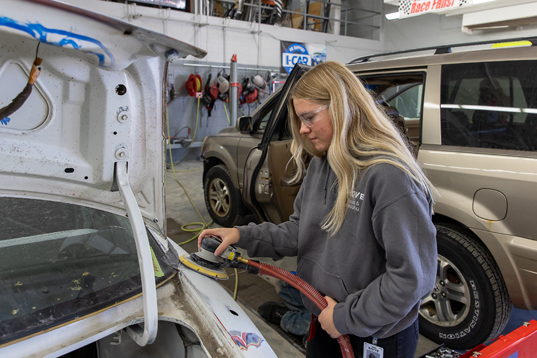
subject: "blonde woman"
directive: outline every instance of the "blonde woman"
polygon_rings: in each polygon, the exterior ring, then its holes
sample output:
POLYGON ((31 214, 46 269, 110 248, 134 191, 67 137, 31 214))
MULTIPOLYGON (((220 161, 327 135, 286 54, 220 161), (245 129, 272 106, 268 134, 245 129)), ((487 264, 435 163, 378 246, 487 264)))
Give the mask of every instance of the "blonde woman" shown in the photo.
POLYGON ((277 225, 270 223, 225 229, 213 229, 202 232, 200 240, 211 233, 224 239, 216 255, 231 243, 248 250, 248 256, 280 258, 284 256, 297 256, 297 274, 326 297, 329 306, 321 312, 311 301, 303 297, 304 304, 313 316, 306 357, 342 357, 336 338, 343 334, 349 334, 356 358, 371 352, 383 351, 383 357, 414 357, 418 338, 418 312, 421 299, 430 293, 435 283, 437 255, 436 251, 435 228, 431 220, 433 202, 431 185, 399 132, 354 74, 342 65, 334 62, 326 62, 313 68, 301 78, 292 90, 289 101, 290 125, 294 138, 291 149, 298 170, 293 180, 304 180, 294 204, 294 212, 287 222, 277 225), (313 156, 306 173, 305 160, 308 154, 313 156))

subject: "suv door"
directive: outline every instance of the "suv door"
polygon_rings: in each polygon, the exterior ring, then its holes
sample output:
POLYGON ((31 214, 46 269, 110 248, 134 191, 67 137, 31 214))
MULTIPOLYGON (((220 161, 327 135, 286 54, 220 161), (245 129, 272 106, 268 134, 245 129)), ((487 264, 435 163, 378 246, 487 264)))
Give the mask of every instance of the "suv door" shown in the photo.
POLYGON ((287 124, 288 113, 287 108, 287 100, 291 88, 308 68, 304 66, 296 65, 281 90, 276 104, 271 113, 260 144, 249 152, 245 163, 242 195, 243 203, 263 221, 268 221, 278 224, 287 220, 292 213, 294 200, 301 184, 291 185, 287 184, 285 177, 292 169, 290 148, 292 137, 287 124))
POLYGON ((242 192, 243 188, 243 180, 245 163, 251 150, 259 145, 267 128, 271 115, 277 105, 281 91, 278 90, 265 100, 260 107, 256 110, 252 116, 251 122, 253 123, 253 134, 249 131, 241 132, 242 133, 246 133, 241 135, 237 148, 237 173, 239 188, 242 192))

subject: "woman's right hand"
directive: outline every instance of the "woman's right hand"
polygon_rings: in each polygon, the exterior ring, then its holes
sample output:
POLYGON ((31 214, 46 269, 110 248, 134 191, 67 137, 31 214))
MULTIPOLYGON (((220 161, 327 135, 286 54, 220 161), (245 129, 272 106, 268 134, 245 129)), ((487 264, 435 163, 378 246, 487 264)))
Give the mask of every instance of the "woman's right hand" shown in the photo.
POLYGON ((222 243, 218 247, 214 253, 216 257, 221 254, 229 245, 232 245, 238 242, 240 237, 239 230, 236 228, 217 228, 213 229, 207 229, 201 232, 198 238, 198 251, 201 247, 201 242, 204 237, 212 235, 222 238, 222 243))

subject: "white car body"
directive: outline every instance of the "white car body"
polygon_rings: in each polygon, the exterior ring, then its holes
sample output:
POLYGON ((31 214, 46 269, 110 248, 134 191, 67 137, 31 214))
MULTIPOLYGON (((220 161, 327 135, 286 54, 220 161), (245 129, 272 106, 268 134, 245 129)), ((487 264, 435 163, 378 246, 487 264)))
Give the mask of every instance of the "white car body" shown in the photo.
MULTIPOLYGON (((166 108, 165 95, 166 63, 190 55, 200 58, 205 57, 205 51, 166 36, 108 17, 51 0, 3 0, 0 11, 0 108, 7 106, 23 88, 35 58, 42 58, 41 72, 31 94, 21 107, 8 117, 0 119, 0 199, 54 203, 112 214, 130 223, 141 275, 141 292, 80 316, 67 317, 57 324, 43 319, 44 328, 2 339, 11 326, 7 324, 0 329, 0 357, 57 357, 91 344, 96 345, 100 357, 161 356, 194 357, 276 357, 263 336, 241 308, 216 281, 176 264, 177 255, 186 254, 184 250, 165 237, 164 156, 166 108), (173 272, 155 284, 163 260, 175 264, 173 272), (161 250, 157 260, 152 248, 161 250)), ((48 247, 59 245, 58 257, 73 244, 102 253, 109 241, 95 235, 94 229, 73 230, 7 239, 0 235, 0 259, 11 250, 37 242, 48 247)), ((16 321, 23 312, 12 306, 10 311, 16 321)), ((77 279, 75 285, 67 288, 75 292, 82 290, 77 279)), ((0 296, 15 306, 20 303, 9 301, 9 292, 0 296)), ((0 266, 0 279, 10 268, 0 266)), ((37 218, 42 214, 37 210, 33 215, 37 218)), ((25 282, 16 282, 23 290, 25 282)), ((10 287, 15 293, 22 289, 10 287)))

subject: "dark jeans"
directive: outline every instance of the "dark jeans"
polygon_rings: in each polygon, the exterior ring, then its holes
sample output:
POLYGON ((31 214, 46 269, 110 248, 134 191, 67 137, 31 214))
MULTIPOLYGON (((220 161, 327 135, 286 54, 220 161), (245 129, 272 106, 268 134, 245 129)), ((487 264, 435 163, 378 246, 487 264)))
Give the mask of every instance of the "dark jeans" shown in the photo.
POLYGON ((307 335, 309 332, 311 318, 311 314, 304 306, 299 290, 288 284, 283 281, 278 280, 275 286, 278 294, 290 310, 284 314, 281 320, 280 325, 283 331, 292 333, 301 336, 307 335))
MULTIPOLYGON (((415 354, 419 335, 418 328, 418 319, 414 323, 404 330, 392 336, 378 340, 376 345, 384 349, 383 354, 383 358, 413 358, 415 354)), ((333 358, 342 357, 341 350, 339 345, 336 339, 332 339, 322 328, 318 321, 315 321, 315 330, 312 339, 307 342, 306 358, 333 358)), ((355 358, 363 358, 364 342, 372 343, 373 337, 368 337, 364 338, 350 335, 350 339, 355 358)))

